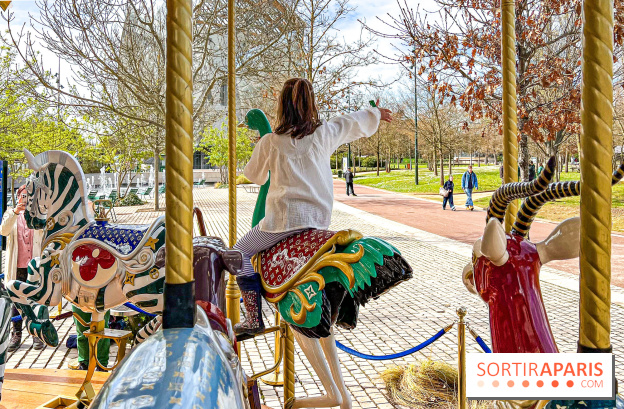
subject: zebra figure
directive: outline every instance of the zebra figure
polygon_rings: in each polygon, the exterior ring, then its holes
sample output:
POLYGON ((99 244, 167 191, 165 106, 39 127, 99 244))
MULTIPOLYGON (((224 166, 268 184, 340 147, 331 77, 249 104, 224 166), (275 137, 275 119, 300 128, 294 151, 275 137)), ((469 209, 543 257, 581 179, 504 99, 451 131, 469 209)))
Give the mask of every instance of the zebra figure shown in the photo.
MULTIPOLYGON (((25 149, 29 166, 34 172, 27 182, 27 199, 25 218, 30 229, 44 229, 41 254, 29 262, 27 282, 12 280, 5 285, 8 295, 0 296, 0 312, 9 308, 12 301, 20 311, 28 332, 54 348, 59 342, 55 327, 49 320, 48 307, 58 305, 63 297, 80 309, 91 314, 93 322, 102 320, 106 311, 127 302, 131 302, 151 314, 160 315, 163 309, 163 293, 165 278, 165 235, 164 216, 147 225, 123 225, 95 219, 87 200, 86 184, 82 168, 72 155, 62 151, 48 151, 35 156, 25 149)), ((241 257, 240 252, 226 248, 219 238, 197 237, 193 241, 195 276, 199 284, 197 295, 214 293, 214 299, 203 297, 224 310, 224 271, 234 274, 240 269, 241 257)), ((10 313, 5 311, 0 336, 0 366, 4 359, 8 341, 10 313)), ((139 341, 158 330, 160 317, 156 317, 139 336, 139 341)))
POLYGON ((47 151, 35 157, 25 149, 28 164, 34 172, 26 184, 28 197, 25 214, 26 222, 30 228, 44 230, 41 255, 29 262, 27 282, 14 280, 7 283, 8 294, 21 313, 29 333, 38 337, 51 346, 58 345, 58 334, 49 319, 47 307, 57 305, 63 297, 84 311, 92 314, 93 320, 101 320, 107 310, 129 301, 152 313, 161 313, 163 304, 164 268, 154 267, 157 253, 164 248, 165 236, 164 217, 160 217, 150 225, 117 225, 95 220, 86 200, 87 193, 82 170, 76 159, 70 154, 60 151, 47 151))

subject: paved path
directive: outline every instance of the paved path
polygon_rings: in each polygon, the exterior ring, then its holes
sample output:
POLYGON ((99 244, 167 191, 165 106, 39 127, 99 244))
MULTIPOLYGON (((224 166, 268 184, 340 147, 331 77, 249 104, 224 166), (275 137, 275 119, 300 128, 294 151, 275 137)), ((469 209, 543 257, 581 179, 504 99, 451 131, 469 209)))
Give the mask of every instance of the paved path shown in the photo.
MULTIPOLYGON (((468 211, 462 205, 457 207, 457 211, 453 212, 447 207, 446 211, 442 210, 441 203, 431 200, 427 200, 358 185, 354 189, 358 197, 346 196, 345 182, 341 180, 334 180, 334 199, 348 205, 412 227, 465 243, 471 244, 482 235, 485 224, 485 210, 468 211)), ((612 234, 612 285, 624 288, 624 235, 618 234, 612 234)), ((543 221, 535 221, 531 228, 531 238, 535 241, 540 241, 546 238, 558 223, 543 221)), ((578 275, 579 271, 578 259, 552 262, 549 266, 568 273, 578 275)), ((463 198, 460 203, 465 203, 463 198)))
MULTIPOLYGON (((339 192, 334 207, 331 229, 356 229, 364 234, 379 237, 391 243, 401 251, 414 270, 414 278, 361 308, 357 328, 352 331, 336 329, 336 336, 339 341, 364 353, 383 355, 400 352, 424 341, 456 318, 455 309, 459 306, 467 306, 469 323, 490 345, 487 308, 481 300, 466 291, 461 280, 462 269, 471 258, 470 238, 458 240, 411 226, 419 219, 432 219, 447 215, 433 207, 427 212, 401 213, 401 209, 411 210, 412 201, 400 206, 405 197, 396 195, 383 195, 377 191, 366 192, 359 187, 362 196, 355 198, 341 197, 339 192), (381 208, 391 209, 395 203, 398 210, 383 217, 350 205, 365 201, 382 202, 381 208)), ((393 361, 367 361, 339 352, 347 386, 354 398, 354 408, 370 409, 375 408, 386 409, 395 407, 388 399, 379 373, 387 367, 395 364, 402 365, 429 358, 455 364, 457 357, 456 332, 455 328, 427 349, 413 355, 393 361)), ((543 296, 560 352, 575 352, 578 334, 578 278, 546 266, 542 272, 543 296)), ((76 355, 76 350, 68 350, 64 344, 67 336, 75 331, 71 319, 56 322, 62 344, 55 348, 46 348, 42 351, 34 351, 29 336, 19 350, 9 356, 7 368, 65 368, 69 359, 76 355)), ((204 211, 209 234, 227 238, 227 189, 194 189, 195 203, 204 211)), ((251 374, 272 366, 274 348, 273 335, 244 342, 242 349, 242 362, 247 373, 251 374)), ((296 396, 315 396, 323 393, 323 389, 303 353, 297 346, 295 355, 296 377, 296 396)), ((616 358, 616 370, 620 381, 624 378, 624 308, 614 304, 612 308, 612 340, 616 358)), ((238 221, 237 230, 239 237, 250 229, 253 208, 257 195, 238 189, 238 221)), ((164 212, 153 212, 146 206, 142 208, 120 208, 118 214, 121 223, 148 223, 164 212)), ((276 409, 283 404, 283 389, 261 384, 260 391, 263 403, 276 409)), ((273 322, 273 310, 265 304, 263 310, 266 323, 273 322)), ((469 337, 467 347, 468 352, 478 352, 478 347, 469 337)), ((624 290, 615 288, 614 297, 624 297, 624 290)), ((467 212, 454 213, 474 218, 467 212)), ((483 212, 478 215, 482 227, 483 212)))

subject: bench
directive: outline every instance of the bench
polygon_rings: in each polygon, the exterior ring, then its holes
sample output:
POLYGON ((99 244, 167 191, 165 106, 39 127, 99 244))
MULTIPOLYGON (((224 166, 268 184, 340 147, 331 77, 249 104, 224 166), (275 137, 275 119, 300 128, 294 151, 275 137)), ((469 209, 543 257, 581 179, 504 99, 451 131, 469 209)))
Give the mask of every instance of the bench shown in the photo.
POLYGON ((253 184, 243 184, 242 186, 247 193, 259 193, 260 187, 259 185, 253 184))

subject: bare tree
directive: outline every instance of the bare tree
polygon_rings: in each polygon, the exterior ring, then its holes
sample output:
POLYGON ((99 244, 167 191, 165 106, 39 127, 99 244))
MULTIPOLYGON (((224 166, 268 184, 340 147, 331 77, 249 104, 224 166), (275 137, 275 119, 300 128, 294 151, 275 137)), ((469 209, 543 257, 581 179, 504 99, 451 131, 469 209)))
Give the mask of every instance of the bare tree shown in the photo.
MULTIPOLYGON (((29 32, 24 26, 16 31, 12 24, 13 14, 4 17, 9 28, 5 43, 16 48, 28 74, 36 78, 41 86, 33 92, 34 97, 46 99, 59 94, 59 104, 71 108, 77 116, 121 118, 139 128, 146 148, 152 151, 158 172, 158 160, 164 149, 166 30, 166 10, 163 3, 150 0, 115 0, 108 2, 93 0, 41 0, 36 3, 40 11, 40 16, 29 18, 33 29, 29 32), (51 78, 40 53, 39 48, 45 48, 67 62, 72 68, 67 80, 69 86, 63 88, 51 78)), ((193 117, 196 130, 202 129, 224 115, 227 102, 227 2, 223 0, 200 0, 193 7, 193 117)), ((236 67, 240 85, 255 84, 255 88, 246 87, 246 94, 273 80, 277 72, 283 70, 281 46, 296 20, 295 13, 297 2, 276 2, 272 0, 236 2, 239 10, 236 67)))

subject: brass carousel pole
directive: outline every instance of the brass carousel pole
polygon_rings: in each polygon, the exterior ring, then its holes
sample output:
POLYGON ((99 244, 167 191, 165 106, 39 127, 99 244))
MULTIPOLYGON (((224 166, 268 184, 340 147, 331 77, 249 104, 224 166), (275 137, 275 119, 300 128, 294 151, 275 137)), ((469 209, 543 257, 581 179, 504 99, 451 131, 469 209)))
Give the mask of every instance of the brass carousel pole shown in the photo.
POLYGON ((580 278, 580 327, 579 352, 610 352, 611 260, 611 207, 613 99, 613 0, 584 1, 583 8, 585 21, 583 31, 582 92, 581 115, 581 211, 580 278))
MULTIPOLYGON (((515 8, 514 0, 502 0, 502 54, 503 100, 502 104, 503 120, 503 149, 504 183, 518 182, 518 141, 517 136, 518 132, 517 125, 516 64, 515 8)), ((505 230, 510 233, 518 208, 517 201, 513 201, 509 204, 505 217, 505 230)))
MULTIPOLYGON (((228 98, 228 148, 229 152, 228 167, 229 217, 229 246, 232 247, 236 244, 237 237, 236 190, 236 167, 237 163, 236 156, 236 100, 235 43, 235 0, 228 0, 228 84, 227 88, 228 98)), ((227 317, 230 319, 233 325, 240 322, 240 301, 241 293, 236 281, 236 277, 230 274, 226 289, 226 301, 227 317)))
POLYGON ((167 27, 166 110, 166 207, 166 258, 165 263, 166 273, 164 299, 163 328, 192 328, 195 320, 195 300, 192 264, 193 252, 192 244, 193 228, 193 198, 192 194, 193 180, 193 124, 192 77, 192 9, 191 0, 167 0, 167 27))

